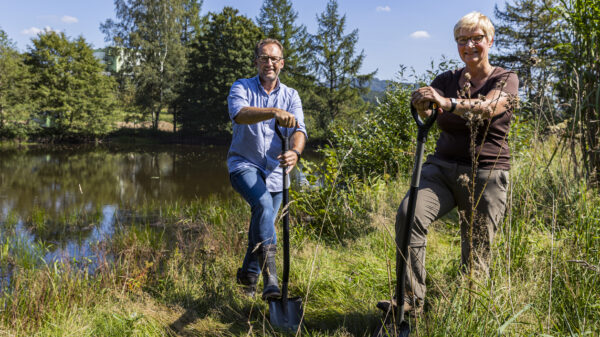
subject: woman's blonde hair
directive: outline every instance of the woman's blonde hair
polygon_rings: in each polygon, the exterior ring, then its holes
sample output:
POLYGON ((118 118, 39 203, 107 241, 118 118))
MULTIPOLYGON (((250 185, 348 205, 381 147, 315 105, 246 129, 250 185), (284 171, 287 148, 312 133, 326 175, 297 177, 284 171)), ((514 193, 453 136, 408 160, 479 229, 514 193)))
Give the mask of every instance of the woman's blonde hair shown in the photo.
POLYGON ((495 30, 493 25, 488 17, 477 11, 472 11, 474 12, 469 13, 464 16, 458 21, 454 27, 454 35, 455 39, 458 38, 458 34, 462 28, 469 29, 474 29, 478 27, 482 29, 487 39, 490 40, 494 38, 495 30))

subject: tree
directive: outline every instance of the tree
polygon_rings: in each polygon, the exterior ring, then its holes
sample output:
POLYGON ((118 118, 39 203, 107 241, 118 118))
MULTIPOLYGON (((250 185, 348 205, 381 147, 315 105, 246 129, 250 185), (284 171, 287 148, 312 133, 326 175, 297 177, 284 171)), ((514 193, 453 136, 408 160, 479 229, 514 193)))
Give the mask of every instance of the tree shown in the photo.
POLYGON ((493 62, 517 72, 527 98, 531 100, 548 95, 549 86, 556 72, 558 59, 554 47, 559 41, 559 33, 563 28, 558 14, 550 9, 554 0, 514 0, 513 4, 506 2, 503 11, 495 5, 495 15, 499 22, 496 26, 495 44, 500 50, 502 54, 492 57, 493 62))
MULTIPOLYGON (((559 75, 562 79, 559 83, 559 94, 565 103, 566 109, 571 119, 573 137, 578 139, 573 144, 579 144, 583 159, 585 175, 589 182, 596 186, 600 186, 600 60, 600 3, 596 0, 561 0, 560 5, 555 7, 555 11, 562 15, 568 26, 563 43, 556 46, 562 61, 559 75)), ((573 147, 573 158, 577 157, 573 147)), ((576 171, 580 165, 574 165, 576 171)))
POLYGON ((358 40, 358 28, 347 35, 344 35, 346 16, 340 17, 338 13, 338 5, 336 0, 329 0, 325 11, 317 16, 318 28, 317 34, 313 36, 312 43, 315 53, 314 66, 317 78, 322 88, 320 95, 325 103, 319 117, 319 127, 326 129, 328 124, 345 112, 349 111, 352 105, 358 105, 360 110, 364 105, 359 95, 368 93, 366 83, 371 80, 376 72, 362 75, 358 74, 365 56, 363 51, 355 56, 355 46, 358 40))
POLYGON ((277 39, 281 42, 284 48, 285 67, 280 76, 282 81, 300 91, 302 97, 302 91, 308 90, 314 86, 314 78, 310 76, 309 65, 312 53, 309 45, 310 37, 304 25, 297 25, 296 21, 299 13, 292 8, 292 4, 290 0, 264 0, 260 13, 256 20, 259 27, 266 37, 277 39))
POLYGON ((114 111, 114 93, 115 83, 113 79, 103 74, 104 68, 94 56, 91 48, 81 36, 72 42, 61 32, 45 31, 32 40, 33 44, 26 56, 26 62, 30 67, 31 72, 36 75, 32 82, 33 94, 38 103, 39 108, 38 117, 43 124, 46 119, 51 123, 51 130, 60 133, 68 133, 82 135, 99 135, 105 133, 110 127, 111 118, 114 111))
POLYGON ((18 52, 14 43, 7 35, 4 31, 0 29, 0 134, 4 136, 19 137, 24 137, 31 128, 33 124, 29 124, 30 119, 30 111, 33 110, 34 104, 30 98, 31 95, 30 84, 31 77, 22 57, 18 52))
POLYGON ((100 28, 114 44, 125 51, 125 65, 122 71, 132 76, 135 87, 135 101, 145 115, 151 115, 153 128, 157 128, 162 109, 173 108, 177 95, 177 89, 183 79, 183 73, 186 61, 186 44, 195 37, 199 21, 198 15, 200 8, 201 2, 189 0, 115 0, 117 23, 109 18, 100 28))
POLYGON ((229 120, 227 112, 227 97, 230 88, 236 79, 256 76, 256 69, 253 64, 255 44, 263 37, 261 31, 249 18, 239 15, 238 10, 226 6, 221 13, 209 13, 203 23, 204 29, 193 45, 185 76, 189 79, 184 87, 180 100, 181 111, 180 120, 183 129, 189 131, 200 131, 203 135, 220 133, 229 129, 229 120))

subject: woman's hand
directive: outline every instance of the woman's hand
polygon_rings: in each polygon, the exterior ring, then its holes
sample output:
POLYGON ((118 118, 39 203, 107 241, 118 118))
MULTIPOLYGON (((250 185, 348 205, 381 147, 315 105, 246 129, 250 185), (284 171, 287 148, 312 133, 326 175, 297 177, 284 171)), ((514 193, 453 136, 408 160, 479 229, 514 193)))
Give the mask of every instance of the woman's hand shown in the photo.
POLYGON ((425 119, 429 117, 432 113, 432 109, 430 107, 432 103, 436 104, 439 114, 443 113, 443 109, 449 110, 451 106, 450 100, 440 95, 433 87, 427 86, 418 89, 412 93, 412 98, 411 102, 416 109, 420 117, 425 119))

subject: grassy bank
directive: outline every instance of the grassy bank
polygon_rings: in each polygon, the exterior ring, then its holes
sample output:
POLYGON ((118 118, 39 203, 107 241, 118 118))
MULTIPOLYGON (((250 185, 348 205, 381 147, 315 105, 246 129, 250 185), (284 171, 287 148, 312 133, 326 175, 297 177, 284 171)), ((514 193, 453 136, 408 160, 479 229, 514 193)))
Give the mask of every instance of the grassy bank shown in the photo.
MULTIPOLYGON (((188 204, 152 205, 119 216, 116 232, 112 239, 94 247, 99 262, 86 271, 75 261, 56 262, 50 265, 40 262, 45 248, 41 245, 29 246, 6 233, 1 237, 0 264, 5 287, 0 300, 0 335, 15 336, 217 336, 278 335, 269 325, 267 306, 261 300, 244 298, 233 280, 245 248, 249 209, 238 197, 228 201, 213 199, 188 204)), ((600 334, 600 197, 572 175, 572 161, 560 151, 548 164, 557 141, 549 138, 519 152, 511 172, 510 210, 499 232, 493 253, 489 278, 476 278, 474 289, 469 289, 467 276, 460 273, 460 238, 455 213, 436 223, 429 236, 426 266, 428 273, 428 291, 425 314, 415 321, 414 336, 526 336, 530 335, 577 336, 600 334)), ((381 316, 374 303, 391 295, 394 279, 393 221, 395 210, 409 183, 400 178, 383 184, 362 184, 361 203, 369 207, 370 230, 338 244, 295 226, 292 248, 291 295, 303 296, 305 307, 304 336, 369 336, 381 316)))

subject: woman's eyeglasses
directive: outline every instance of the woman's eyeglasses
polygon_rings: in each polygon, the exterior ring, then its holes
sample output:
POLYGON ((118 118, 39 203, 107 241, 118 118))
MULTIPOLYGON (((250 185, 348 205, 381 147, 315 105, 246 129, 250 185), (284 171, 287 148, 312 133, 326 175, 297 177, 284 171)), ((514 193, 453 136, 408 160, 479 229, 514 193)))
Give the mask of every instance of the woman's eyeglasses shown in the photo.
POLYGON ((467 37, 465 36, 461 36, 457 38, 456 39, 457 44, 461 46, 467 45, 470 40, 474 45, 476 45, 482 42, 485 37, 485 35, 476 35, 474 36, 467 37))

